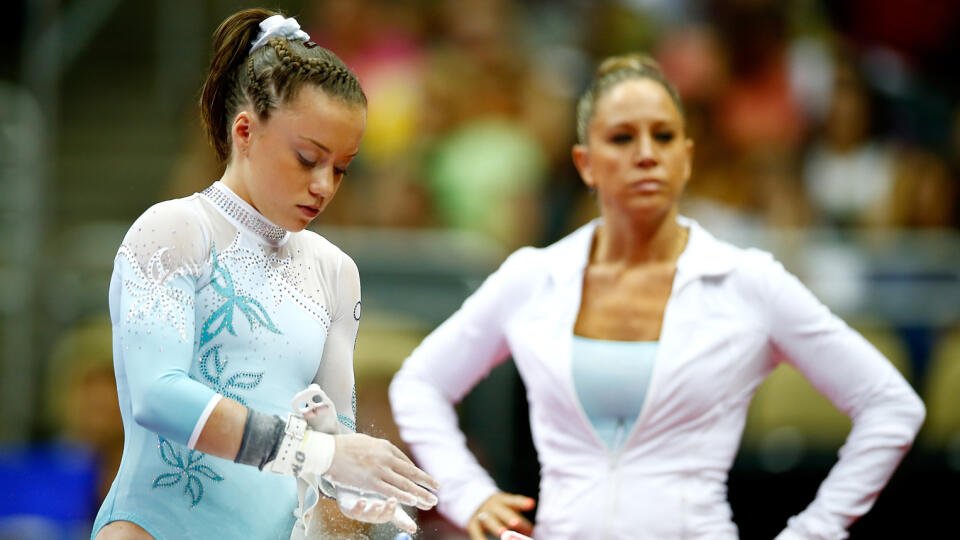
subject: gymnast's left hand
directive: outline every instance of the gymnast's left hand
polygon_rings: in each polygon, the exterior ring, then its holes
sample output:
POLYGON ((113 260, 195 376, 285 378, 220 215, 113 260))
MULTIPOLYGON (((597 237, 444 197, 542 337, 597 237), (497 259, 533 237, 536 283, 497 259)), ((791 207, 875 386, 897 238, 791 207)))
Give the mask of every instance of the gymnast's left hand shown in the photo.
POLYGON ((369 523, 382 523, 391 522, 400 529, 411 534, 416 533, 417 529, 416 523, 404 512, 395 498, 391 497, 386 500, 379 499, 357 498, 338 500, 341 512, 347 517, 359 521, 369 523))

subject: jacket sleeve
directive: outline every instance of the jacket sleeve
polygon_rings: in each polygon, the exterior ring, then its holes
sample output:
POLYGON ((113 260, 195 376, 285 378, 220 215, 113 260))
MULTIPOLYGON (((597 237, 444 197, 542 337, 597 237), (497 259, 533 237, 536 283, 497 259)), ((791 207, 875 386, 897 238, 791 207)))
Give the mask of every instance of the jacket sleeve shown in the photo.
POLYGON ((791 364, 841 411, 852 419, 852 429, 839 452, 839 459, 821 485, 813 502, 799 514, 791 518, 780 538, 840 539, 848 537, 847 528, 869 510, 912 443, 924 419, 925 409, 921 400, 904 378, 879 351, 821 304, 800 281, 771 259, 761 261, 763 269, 761 280, 771 340, 791 364))
POLYGON ((193 448, 207 418, 221 396, 188 376, 194 350, 195 318, 195 300, 198 278, 202 274, 209 251, 203 228, 190 210, 181 206, 181 201, 169 201, 154 206, 136 221, 127 234, 117 254, 110 289, 110 307, 115 343, 115 363, 121 399, 129 399, 134 421, 145 428, 169 439, 193 448))
POLYGON ((509 352, 504 330, 504 321, 522 294, 524 249, 510 256, 463 304, 461 308, 435 330, 412 352, 392 381, 389 394, 394 416, 402 438, 408 444, 419 464, 440 482, 438 511, 456 524, 464 528, 470 517, 487 498, 498 491, 493 480, 467 448, 465 437, 459 428, 454 406, 493 368, 508 358, 509 352))
POLYGON ((359 324, 361 307, 360 300, 360 279, 357 266, 351 258, 340 252, 338 262, 335 306, 315 381, 332 400, 336 408, 341 433, 349 433, 356 432, 356 402, 353 358, 359 324))

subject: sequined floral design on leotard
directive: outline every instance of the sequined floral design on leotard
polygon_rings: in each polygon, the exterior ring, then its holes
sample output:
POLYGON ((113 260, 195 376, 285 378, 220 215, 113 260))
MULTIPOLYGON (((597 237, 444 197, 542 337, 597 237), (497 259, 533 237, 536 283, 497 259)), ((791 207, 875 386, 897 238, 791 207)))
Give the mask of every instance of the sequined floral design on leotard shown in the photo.
POLYGON ((267 286, 277 308, 283 299, 291 300, 301 309, 323 325, 325 330, 329 329, 332 317, 331 313, 319 299, 307 292, 304 273, 310 271, 310 267, 300 263, 295 263, 292 254, 281 258, 274 253, 265 253, 263 249, 244 247, 240 242, 239 232, 231 244, 217 255, 219 264, 228 264, 231 268, 245 272, 252 272, 256 277, 256 281, 267 286))
POLYGON ((117 256, 126 258, 137 279, 124 279, 124 285, 131 297, 136 298, 127 313, 127 322, 134 320, 146 321, 153 314, 159 320, 169 324, 175 328, 182 339, 186 341, 185 310, 193 309, 194 301, 192 297, 181 289, 170 285, 171 281, 181 276, 199 273, 197 269, 187 266, 180 266, 170 269, 163 262, 164 255, 170 248, 164 247, 154 252, 143 269, 140 265, 134 253, 125 246, 121 246, 117 256))
MULTIPOLYGON (((196 450, 187 450, 158 435, 158 445, 161 459, 166 464, 177 469, 173 472, 160 474, 153 482, 153 488, 178 486, 184 480, 184 494, 190 498, 191 508, 197 506, 204 494, 203 476, 219 483, 225 479, 210 467, 201 463, 206 455, 196 450)), ((200 370, 204 383, 223 396, 233 399, 246 406, 245 398, 234 390, 251 390, 261 383, 264 372, 239 371, 224 379, 224 374, 228 364, 228 360, 222 360, 220 355, 221 345, 217 345, 210 348, 201 355, 200 370)))
POLYGON ((202 499, 204 494, 204 488, 201 476, 215 482, 220 482, 225 479, 202 461, 207 455, 195 450, 189 450, 171 442, 162 436, 158 436, 158 447, 162 461, 175 469, 175 471, 158 475, 153 482, 153 488, 175 487, 183 484, 183 493, 189 498, 191 508, 196 507, 202 499))
POLYGON ((225 329, 232 335, 237 336, 233 324, 233 315, 236 307, 244 315, 252 329, 262 326, 272 333, 281 334, 280 330, 276 327, 264 307, 254 298, 237 294, 233 280, 228 269, 219 264, 216 250, 214 245, 211 249, 212 255, 212 273, 210 285, 218 294, 224 298, 224 303, 207 318, 202 325, 199 346, 202 347, 208 343, 225 329), (211 328, 218 320, 220 324, 211 332, 211 328))
MULTIPOLYGON (((158 435, 158 445, 162 461, 175 468, 175 472, 163 473, 156 477, 153 483, 153 488, 178 486, 184 480, 184 494, 188 496, 194 508, 202 499, 204 492, 202 476, 219 483, 225 479, 210 467, 203 464, 204 453, 194 450, 186 450, 186 456, 176 445, 158 435)), ((221 359, 220 353, 221 345, 217 345, 210 348, 201 355, 200 370, 204 383, 220 394, 246 405, 245 398, 234 390, 250 390, 259 385, 262 380, 264 372, 239 371, 224 379, 228 361, 221 359)))
POLYGON ((246 406, 246 400, 236 391, 243 390, 251 390, 260 384, 263 378, 264 372, 244 371, 238 371, 226 378, 225 372, 229 362, 220 356, 221 345, 216 345, 211 347, 202 354, 199 366, 200 372, 203 378, 202 382, 224 397, 230 398, 246 406))
MULTIPOLYGON (((237 294, 229 269, 220 265, 215 245, 211 249, 212 272, 210 285, 225 301, 202 325, 199 344, 201 348, 226 329, 229 334, 236 336, 233 324, 234 307, 238 309, 246 318, 252 329, 263 328, 277 334, 281 333, 263 306, 253 298, 237 294), (209 330, 218 320, 219 324, 213 331, 209 330)), ((202 500, 204 493, 203 477, 221 483, 225 478, 202 462, 206 455, 199 451, 187 449, 158 435, 158 444, 161 461, 175 468, 174 472, 160 474, 154 479, 153 488, 177 486, 184 481, 184 494, 188 496, 193 508, 202 500)), ((262 382, 264 371, 239 371, 225 378, 225 372, 229 362, 221 357, 221 345, 214 345, 201 354, 199 369, 204 383, 218 393, 246 405, 246 400, 237 391, 253 389, 262 382)))

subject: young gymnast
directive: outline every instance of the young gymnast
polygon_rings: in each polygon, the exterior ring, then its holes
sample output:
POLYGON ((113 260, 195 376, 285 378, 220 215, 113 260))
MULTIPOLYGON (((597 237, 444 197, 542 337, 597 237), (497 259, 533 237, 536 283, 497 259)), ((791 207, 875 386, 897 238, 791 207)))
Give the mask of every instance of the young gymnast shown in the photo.
POLYGON ((436 482, 387 441, 356 433, 353 352, 361 311, 359 274, 355 263, 336 246, 304 228, 330 203, 340 186, 349 163, 357 155, 366 121, 366 99, 356 77, 335 54, 311 42, 294 19, 256 8, 230 15, 216 31, 214 54, 202 94, 202 115, 207 133, 226 168, 222 178, 197 195, 155 204, 134 222, 117 253, 109 294, 117 385, 125 432, 124 452, 119 471, 97 517, 93 538, 299 538, 321 534, 315 505, 319 491, 338 499, 341 510, 350 518, 377 523, 392 521, 413 533, 415 526, 399 507, 400 503, 426 509, 436 504, 436 482))

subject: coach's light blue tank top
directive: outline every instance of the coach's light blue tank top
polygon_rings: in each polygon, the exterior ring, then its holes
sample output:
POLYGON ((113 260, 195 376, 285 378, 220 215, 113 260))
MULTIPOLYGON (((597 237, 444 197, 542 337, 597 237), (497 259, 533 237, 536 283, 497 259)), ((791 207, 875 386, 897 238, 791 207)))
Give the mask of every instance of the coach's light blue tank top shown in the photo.
POLYGON ((572 357, 572 373, 575 390, 586 415, 599 437, 610 451, 617 450, 622 446, 640 414, 647 392, 658 346, 657 341, 616 341, 592 339, 574 335, 572 357))

